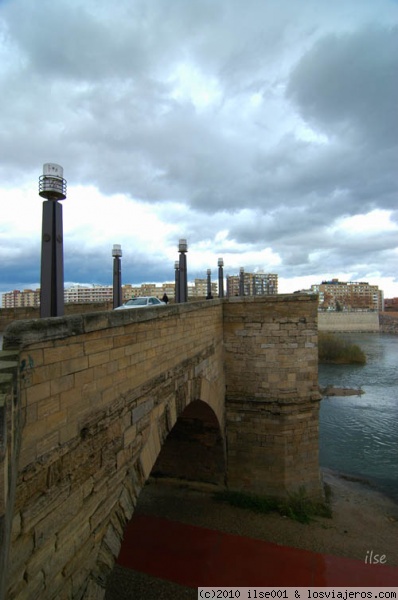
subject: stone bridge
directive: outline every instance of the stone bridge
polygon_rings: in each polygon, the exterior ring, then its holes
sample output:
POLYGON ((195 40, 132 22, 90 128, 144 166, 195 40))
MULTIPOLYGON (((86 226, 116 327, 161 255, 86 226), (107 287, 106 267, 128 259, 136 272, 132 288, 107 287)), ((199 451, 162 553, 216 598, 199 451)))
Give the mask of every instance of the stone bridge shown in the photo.
POLYGON ((265 297, 237 298, 173 305, 156 309, 111 311, 12 323, 4 334, 4 350, 0 359, 0 474, 1 596, 11 600, 103 598, 107 578, 119 553, 124 527, 131 517, 140 491, 151 473, 205 482, 264 495, 285 496, 303 486, 310 497, 322 496, 318 459, 318 424, 317 297, 297 294, 265 297))

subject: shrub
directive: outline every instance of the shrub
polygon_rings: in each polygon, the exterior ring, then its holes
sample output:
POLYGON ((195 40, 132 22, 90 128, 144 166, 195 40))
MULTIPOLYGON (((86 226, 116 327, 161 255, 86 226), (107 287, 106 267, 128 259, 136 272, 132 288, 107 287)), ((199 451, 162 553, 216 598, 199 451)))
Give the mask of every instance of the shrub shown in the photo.
POLYGON ((349 364, 366 364, 366 357, 364 353, 358 345, 350 343, 332 334, 319 332, 318 339, 318 357, 320 363, 349 364))
POLYGON ((330 506, 328 502, 316 502, 307 497, 304 487, 302 487, 298 492, 290 494, 287 499, 279 499, 272 497, 254 495, 242 492, 230 491, 226 490, 215 493, 215 498, 219 501, 225 502, 237 507, 247 509, 259 513, 266 514, 270 512, 276 512, 293 520, 303 523, 309 523, 316 516, 331 518, 332 514, 330 506))

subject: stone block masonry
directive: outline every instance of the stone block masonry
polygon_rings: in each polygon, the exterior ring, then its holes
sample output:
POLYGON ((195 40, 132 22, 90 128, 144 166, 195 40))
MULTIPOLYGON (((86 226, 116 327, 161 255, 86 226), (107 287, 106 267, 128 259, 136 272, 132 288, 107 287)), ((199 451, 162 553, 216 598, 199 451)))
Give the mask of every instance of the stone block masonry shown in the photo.
POLYGON ((195 400, 206 402, 211 408, 220 431, 224 431, 224 383, 222 329, 222 303, 217 300, 209 304, 171 306, 157 309, 108 312, 13 323, 4 335, 5 346, 17 349, 22 415, 22 435, 18 459, 12 467, 17 480, 16 492, 12 507, 8 504, 7 516, 11 541, 7 587, 7 599, 100 598, 104 595, 106 578, 118 554, 125 524, 132 514, 139 492, 149 475, 165 439, 186 407, 195 400))
MULTIPOLYGON (((14 308, 0 308, 0 332, 4 331, 6 327, 16 320, 38 319, 40 316, 40 307, 16 307, 14 308)), ((114 302, 96 302, 92 303, 65 303, 65 315, 79 314, 91 312, 99 312, 111 309, 114 302)))
POLYGON ((226 412, 228 459, 228 483, 231 488, 268 495, 283 496, 298 491, 302 486, 310 496, 320 498, 322 494, 318 458, 318 417, 320 396, 318 389, 317 296, 279 296, 270 296, 265 303, 256 298, 237 299, 226 304, 224 308, 224 334, 226 377, 226 412))
POLYGON ((205 301, 151 309, 99 312, 46 319, 14 322, 5 332, 4 347, 13 353, 16 396, 14 402, 20 416, 9 421, 7 440, 14 440, 7 456, 12 457, 9 481, 14 481, 15 494, 7 496, 0 517, 6 526, 9 557, 5 586, 8 600, 103 598, 107 577, 118 554, 126 522, 131 518, 140 490, 153 470, 172 475, 177 465, 181 476, 224 485, 225 478, 230 488, 283 496, 304 486, 313 497, 321 494, 318 464, 317 297, 294 295, 205 301), (200 453, 192 451, 191 440, 202 442, 200 453), (201 464, 195 470, 195 457, 201 464), (160 453, 169 444, 169 452, 160 453))
POLYGON ((21 408, 17 391, 18 352, 4 352, 0 353, 0 598, 5 597, 6 575, 8 571, 9 559, 9 551, 13 518, 13 510, 16 488, 18 469, 18 459, 21 431, 21 408))

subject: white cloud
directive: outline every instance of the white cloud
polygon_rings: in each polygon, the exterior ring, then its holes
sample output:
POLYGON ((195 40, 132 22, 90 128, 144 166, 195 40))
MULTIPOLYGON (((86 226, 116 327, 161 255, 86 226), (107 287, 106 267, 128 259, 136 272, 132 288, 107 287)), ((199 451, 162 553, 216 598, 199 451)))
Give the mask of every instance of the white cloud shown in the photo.
POLYGON ((220 87, 216 78, 208 76, 193 65, 189 63, 180 63, 170 77, 169 82, 172 88, 171 97, 178 101, 185 102, 191 102, 198 110, 206 108, 213 104, 219 103, 222 99, 222 95, 220 87))
POLYGON ((368 234, 372 235, 376 235, 391 231, 398 231, 398 225, 391 221, 392 210, 376 209, 366 214, 359 214, 338 219, 333 228, 333 233, 343 232, 346 234, 359 236, 368 234))
POLYGON ((0 4, 0 195, 3 207, 0 229, 1 290, 40 279, 41 201, 36 192, 43 162, 61 163, 68 183, 68 196, 64 203, 65 273, 70 281, 107 282, 112 243, 122 243, 125 279, 172 280, 179 237, 187 237, 189 246, 188 265, 192 276, 202 276, 222 256, 230 272, 241 267, 277 271, 283 288, 294 291, 301 281, 316 283, 327 277, 370 279, 388 285, 389 294, 398 296, 397 263, 397 135, 395 114, 397 105, 398 5, 388 0, 339 0, 325 4, 316 0, 244 3, 233 0, 170 0, 122 0, 111 5, 90 0, 9 0, 0 4))

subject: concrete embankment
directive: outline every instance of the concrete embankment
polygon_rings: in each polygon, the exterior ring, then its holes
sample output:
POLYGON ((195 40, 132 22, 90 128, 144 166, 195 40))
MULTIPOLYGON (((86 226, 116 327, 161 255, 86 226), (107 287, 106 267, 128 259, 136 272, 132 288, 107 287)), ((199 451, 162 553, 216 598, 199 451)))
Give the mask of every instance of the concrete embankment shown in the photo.
POLYGON ((398 334, 398 313, 396 312, 388 313, 384 312, 379 314, 380 332, 390 334, 398 334))
MULTIPOLYGON (((318 331, 339 332, 379 332, 379 312, 374 312, 318 312, 318 331)), ((397 333, 398 331, 398 320, 397 322, 397 333)))

